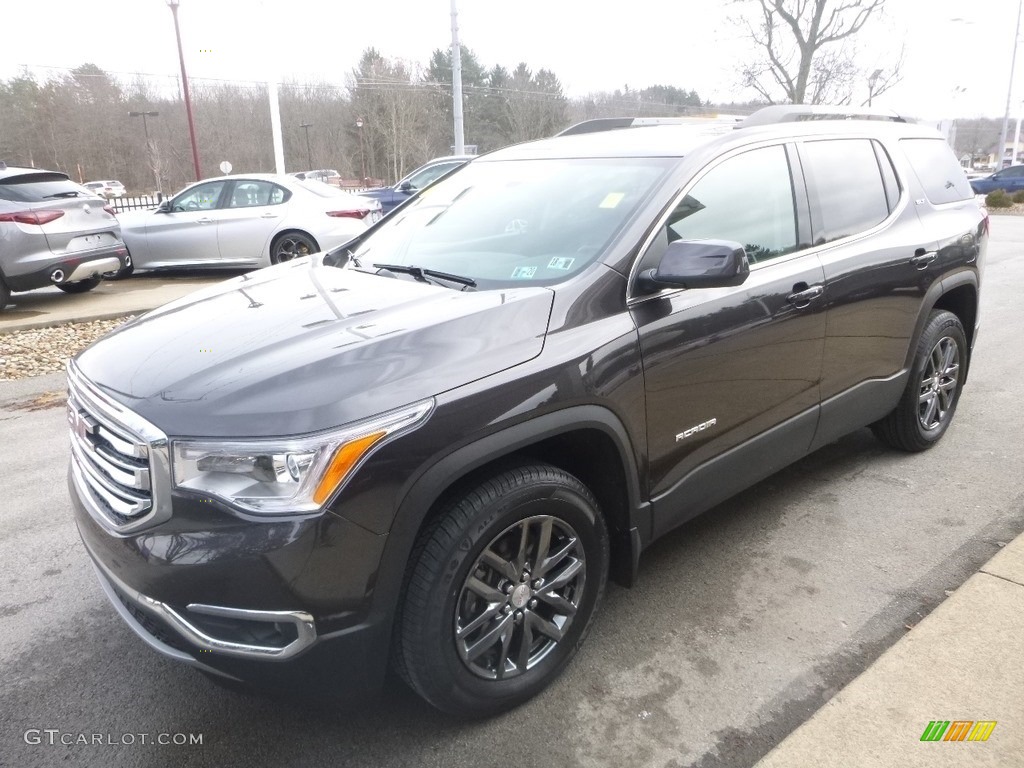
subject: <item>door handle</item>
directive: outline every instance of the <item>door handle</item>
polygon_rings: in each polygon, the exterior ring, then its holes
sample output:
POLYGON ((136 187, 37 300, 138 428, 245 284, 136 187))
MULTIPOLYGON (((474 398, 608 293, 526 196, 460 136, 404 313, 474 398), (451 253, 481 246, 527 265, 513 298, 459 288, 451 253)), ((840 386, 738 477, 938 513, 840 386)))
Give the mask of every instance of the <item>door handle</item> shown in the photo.
POLYGON ((261 218, 266 219, 274 219, 279 218, 277 214, 270 213, 266 213, 262 215, 261 214, 261 218))
POLYGON ((794 287, 795 292, 787 297, 787 301, 799 309, 806 308, 813 300, 822 296, 824 292, 824 288, 820 285, 816 285, 808 287, 805 283, 797 283, 794 287))
POLYGON ((204 217, 204 218, 197 219, 197 222, 201 224, 206 224, 213 223, 213 220, 209 218, 204 217))
POLYGON ((936 260, 938 255, 936 251, 930 251, 926 252, 921 249, 920 248, 910 260, 910 262, 919 270, 923 270, 936 260))

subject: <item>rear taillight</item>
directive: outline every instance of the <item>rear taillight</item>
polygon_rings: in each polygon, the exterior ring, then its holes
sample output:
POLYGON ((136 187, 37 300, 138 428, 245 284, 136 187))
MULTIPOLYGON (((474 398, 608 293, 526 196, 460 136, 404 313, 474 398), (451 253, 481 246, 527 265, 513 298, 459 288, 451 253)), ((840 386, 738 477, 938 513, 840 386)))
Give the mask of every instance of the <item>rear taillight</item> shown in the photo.
POLYGON ((113 207, 109 205, 105 205, 102 210, 107 213, 111 215, 115 215, 116 213, 113 207))
POLYGON ((0 222, 14 222, 32 225, 41 225, 49 223, 63 216, 65 212, 61 210, 36 210, 32 211, 24 211, 9 213, 0 213, 0 222))
POLYGON ((355 209, 351 210, 328 211, 327 215, 331 217, 338 217, 360 219, 360 220, 365 218, 372 212, 368 209, 355 209))

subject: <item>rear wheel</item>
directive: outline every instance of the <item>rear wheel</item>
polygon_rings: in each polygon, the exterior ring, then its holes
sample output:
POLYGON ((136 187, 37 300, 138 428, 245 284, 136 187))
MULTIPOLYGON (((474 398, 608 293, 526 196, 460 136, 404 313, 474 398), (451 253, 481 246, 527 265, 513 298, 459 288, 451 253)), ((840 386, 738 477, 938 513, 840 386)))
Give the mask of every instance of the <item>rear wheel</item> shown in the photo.
POLYGON ((318 251, 318 247, 315 241, 307 235, 297 232, 289 232, 281 235, 274 241, 271 247, 271 263, 277 264, 314 253, 318 251))
POLYGON ((66 293, 73 294, 84 293, 90 291, 98 286, 102 280, 101 276, 70 283, 58 284, 55 286, 66 293))
POLYGON ((0 278, 0 310, 4 310, 10 299, 10 291, 4 282, 2 278, 0 278))
POLYGON ((487 716, 512 708, 540 692, 565 668, 582 643, 605 587, 609 557, 607 530, 593 495, 576 477, 548 464, 530 464, 498 472, 448 505, 421 536, 411 558, 411 568, 402 602, 395 645, 397 670, 416 692, 440 710, 467 717, 487 716))
POLYGON ((950 311, 938 310, 932 312, 921 336, 908 383, 900 402, 892 412, 871 427, 878 438, 892 447, 911 452, 923 451, 939 441, 952 421, 963 385, 963 374, 968 352, 965 334, 959 318, 950 311))

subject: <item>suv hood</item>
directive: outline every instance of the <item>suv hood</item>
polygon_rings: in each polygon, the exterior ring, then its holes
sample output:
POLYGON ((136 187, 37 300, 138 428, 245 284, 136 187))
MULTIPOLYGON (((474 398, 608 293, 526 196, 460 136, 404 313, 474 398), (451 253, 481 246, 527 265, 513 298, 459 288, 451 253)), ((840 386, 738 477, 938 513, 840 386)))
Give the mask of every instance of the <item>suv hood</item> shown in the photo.
POLYGON ((126 324, 76 356, 82 375, 171 436, 240 437, 292 435, 332 428, 438 394, 530 360, 542 351, 554 294, 547 288, 527 287, 504 291, 461 292, 428 284, 323 265, 319 255, 247 274, 189 295, 126 324))

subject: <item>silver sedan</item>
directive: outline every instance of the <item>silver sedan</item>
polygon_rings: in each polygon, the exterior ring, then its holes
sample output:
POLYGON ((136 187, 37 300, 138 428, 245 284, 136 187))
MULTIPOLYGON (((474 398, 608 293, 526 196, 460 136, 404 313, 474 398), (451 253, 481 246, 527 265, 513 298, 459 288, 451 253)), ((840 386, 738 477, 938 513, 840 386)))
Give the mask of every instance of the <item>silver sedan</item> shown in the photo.
POLYGON ((381 217, 380 201, 361 197, 317 181, 304 181, 291 176, 271 174, 251 174, 226 176, 202 181, 188 187, 153 210, 118 213, 122 236, 131 256, 133 269, 143 270, 180 267, 242 268, 267 266, 319 251, 325 251, 352 239, 381 217))

